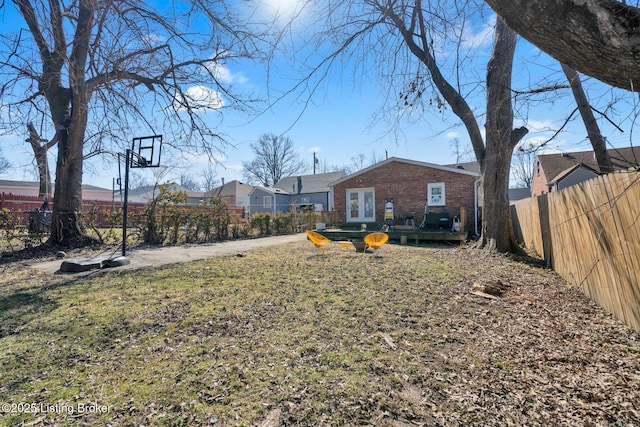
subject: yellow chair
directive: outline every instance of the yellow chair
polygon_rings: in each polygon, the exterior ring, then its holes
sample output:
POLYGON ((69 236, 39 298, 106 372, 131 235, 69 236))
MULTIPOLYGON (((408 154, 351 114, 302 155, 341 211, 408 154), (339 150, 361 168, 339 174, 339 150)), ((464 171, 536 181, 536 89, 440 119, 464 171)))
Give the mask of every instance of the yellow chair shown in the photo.
POLYGON ((339 243, 341 247, 348 248, 353 246, 352 242, 350 241, 341 241, 337 243, 339 243))
POLYGON ((364 239, 365 245, 365 253, 367 248, 373 249, 374 251, 379 249, 388 241, 389 237, 386 233, 380 232, 376 232, 366 235, 364 239))
POLYGON ((325 246, 331 243, 331 240, 314 231, 306 230, 306 234, 309 240, 318 248, 325 246))

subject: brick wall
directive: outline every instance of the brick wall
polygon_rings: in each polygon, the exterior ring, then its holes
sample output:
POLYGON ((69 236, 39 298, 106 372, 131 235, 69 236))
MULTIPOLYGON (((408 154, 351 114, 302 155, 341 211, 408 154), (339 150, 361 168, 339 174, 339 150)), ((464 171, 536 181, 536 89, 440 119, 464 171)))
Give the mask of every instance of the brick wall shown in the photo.
POLYGON ((461 207, 465 207, 467 211, 467 227, 471 227, 473 223, 474 201, 474 184, 478 177, 428 167, 421 165, 396 161, 391 161, 352 177, 334 186, 335 209, 342 217, 346 219, 346 192, 349 189, 368 188, 375 187, 375 222, 384 222, 384 206, 386 198, 393 198, 396 223, 404 223, 403 217, 408 214, 416 214, 416 225, 422 221, 427 193, 427 184, 445 182, 445 196, 446 206, 432 206, 428 208, 433 212, 447 212, 452 217, 459 214, 461 207))
POLYGON ((536 169, 534 172, 534 177, 532 183, 532 196, 538 196, 549 192, 548 186, 547 188, 548 179, 546 176, 545 172, 542 168, 538 160, 536 164, 536 169))

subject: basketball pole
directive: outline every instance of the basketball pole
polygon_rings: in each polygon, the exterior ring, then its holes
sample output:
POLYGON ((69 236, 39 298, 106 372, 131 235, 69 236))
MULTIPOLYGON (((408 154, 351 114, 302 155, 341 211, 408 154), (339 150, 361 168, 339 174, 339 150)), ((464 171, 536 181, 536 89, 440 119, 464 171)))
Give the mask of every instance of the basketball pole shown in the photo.
POLYGON ((122 257, 126 256, 127 225, 128 207, 128 199, 129 177, 129 173, 131 158, 132 154, 130 149, 126 149, 126 155, 124 192, 123 211, 123 221, 122 244, 122 257))

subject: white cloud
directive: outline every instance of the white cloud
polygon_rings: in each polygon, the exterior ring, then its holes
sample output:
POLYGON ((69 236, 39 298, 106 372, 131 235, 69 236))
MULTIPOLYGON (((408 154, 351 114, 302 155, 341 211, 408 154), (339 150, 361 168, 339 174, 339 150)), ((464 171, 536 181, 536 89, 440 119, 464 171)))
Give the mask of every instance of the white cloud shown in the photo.
POLYGON ((248 82, 248 79, 241 73, 233 73, 229 68, 224 66, 218 67, 218 72, 223 82, 230 84, 236 83, 239 84, 244 84, 248 82))
POLYGON ((445 138, 450 139, 460 138, 459 137, 459 133, 455 131, 450 131, 445 134, 445 138))
POLYGON ((492 43, 494 36, 496 19, 495 15, 488 21, 483 23, 479 28, 477 27, 465 26, 463 33, 463 45, 469 48, 477 48, 485 46, 492 43))
POLYGON ((186 109, 185 104, 189 104, 192 109, 199 110, 214 110, 224 108, 224 100, 219 92, 207 87, 201 85, 189 87, 183 96, 177 94, 175 102, 177 109, 183 111, 186 109))
POLYGON ((312 16, 311 10, 309 10, 312 4, 312 2, 298 0, 263 0, 255 2, 259 14, 265 17, 285 25, 292 25, 299 28, 298 25, 305 23, 308 18, 312 16))
MULTIPOLYGON (((218 82, 225 84, 235 84, 233 83, 242 84, 247 83, 248 79, 241 73, 236 73, 232 72, 230 68, 225 65, 222 60, 218 60, 218 61, 210 63, 207 67, 214 76, 218 82)), ((218 57, 224 57, 224 53, 220 55, 215 55, 218 57)))
POLYGON ((232 163, 233 164, 229 164, 225 165, 225 168, 230 170, 237 171, 242 171, 244 168, 242 164, 232 163))

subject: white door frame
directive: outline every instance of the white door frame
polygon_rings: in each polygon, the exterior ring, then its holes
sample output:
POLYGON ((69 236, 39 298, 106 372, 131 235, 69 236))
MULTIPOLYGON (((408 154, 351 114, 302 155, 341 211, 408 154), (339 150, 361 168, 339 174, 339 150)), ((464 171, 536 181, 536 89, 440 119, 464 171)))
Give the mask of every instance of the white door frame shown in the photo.
POLYGON ((346 189, 346 222, 375 222, 375 190, 374 186, 369 188, 346 189), (353 217, 352 207, 354 207, 358 210, 353 217), (352 206, 352 194, 357 196, 353 199, 354 205, 352 206))

